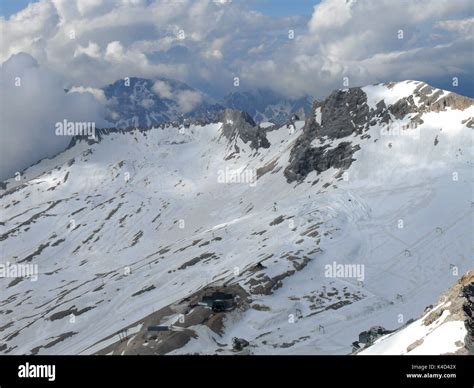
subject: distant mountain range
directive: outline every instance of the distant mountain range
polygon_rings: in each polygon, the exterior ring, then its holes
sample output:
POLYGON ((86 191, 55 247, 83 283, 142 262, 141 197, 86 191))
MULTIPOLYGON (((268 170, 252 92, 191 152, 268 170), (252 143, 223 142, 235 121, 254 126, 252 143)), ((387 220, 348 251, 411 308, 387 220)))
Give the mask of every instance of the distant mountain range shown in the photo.
POLYGON ((255 122, 260 122, 269 121, 278 124, 284 123, 295 113, 300 119, 304 119, 312 109, 312 99, 309 95, 297 99, 287 98, 276 93, 268 89, 258 89, 253 91, 233 92, 227 95, 223 100, 222 104, 226 107, 244 111, 251 115, 255 122))
POLYGON ((221 112, 226 108, 232 108, 247 112, 256 123, 267 122, 281 124, 285 122, 295 114, 302 120, 311 109, 312 97, 306 96, 297 99, 287 98, 268 89, 258 89, 250 91, 232 92, 220 100, 216 100, 205 93, 195 89, 182 82, 164 78, 158 78, 153 80, 133 77, 125 80, 121 79, 103 88, 104 93, 107 100, 108 115, 107 119, 117 127, 121 128, 134 127, 146 128, 167 123, 178 123, 188 120, 199 119, 207 121, 216 120, 221 112))

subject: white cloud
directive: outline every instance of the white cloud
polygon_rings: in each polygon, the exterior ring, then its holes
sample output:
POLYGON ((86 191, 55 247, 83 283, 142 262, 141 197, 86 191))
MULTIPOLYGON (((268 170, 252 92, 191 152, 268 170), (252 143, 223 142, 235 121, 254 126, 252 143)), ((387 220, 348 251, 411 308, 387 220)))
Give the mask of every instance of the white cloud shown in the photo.
POLYGON ((77 0, 77 7, 80 14, 84 16, 84 15, 89 14, 101 6, 103 2, 102 0, 77 0))
POLYGON ((348 77, 350 86, 405 79, 444 79, 446 84, 454 75, 469 78, 472 73, 472 6, 469 0, 458 0, 447 2, 424 0, 395 2, 391 0, 324 0, 315 7, 306 32, 297 36, 291 45, 276 49, 268 57, 255 61, 244 62, 241 67, 248 83, 261 86, 268 85, 283 93, 298 94, 305 92, 322 98, 335 88, 342 88, 344 77, 348 77))
POLYGON ((124 60, 125 58, 125 53, 124 48, 120 42, 118 41, 113 41, 108 44, 106 49, 105 58, 108 60, 112 62, 117 61, 115 62, 120 62, 124 60))
POLYGON ((251 47, 248 51, 249 54, 258 54, 264 51, 265 47, 265 44, 263 43, 259 45, 254 47, 251 47))
POLYGON ((212 43, 209 48, 203 53, 204 58, 209 59, 222 60, 224 57, 222 52, 222 48, 225 42, 225 38, 217 38, 219 39, 214 39, 212 43))
POLYGON ((7 20, 0 18, 0 27, 5 37, 0 52, 0 60, 6 60, 10 55, 22 51, 32 54, 41 64, 69 78, 71 84, 98 87, 127 76, 175 78, 193 85, 221 92, 232 90, 233 77, 238 75, 246 87, 268 87, 280 92, 296 96, 305 93, 321 96, 341 86, 343 76, 349 76, 352 85, 399 79, 400 74, 419 74, 424 65, 438 69, 435 77, 452 76, 446 72, 469 73, 472 66, 466 67, 468 52, 455 51, 473 39, 473 11, 470 0, 437 1, 433 0, 323 0, 315 6, 312 15, 307 17, 274 17, 251 11, 252 1, 168 0, 45 0, 34 4, 7 20), (288 39, 289 29, 295 30, 295 39, 288 39), (445 65, 449 54, 453 66, 445 65), (398 39, 398 31, 403 30, 404 38, 398 39), (72 29, 76 35, 76 39, 69 39, 72 29), (180 40, 181 30, 186 38, 180 40))
POLYGON ((197 91, 193 90, 188 90, 180 91, 180 90, 173 92, 172 87, 166 82, 162 80, 156 80, 152 87, 152 91, 157 94, 160 98, 167 99, 175 101, 177 105, 179 110, 183 113, 187 113, 191 111, 196 107, 203 101, 203 97, 201 93, 197 91))
POLYGON ((322 2, 314 8, 314 12, 309 23, 309 31, 312 33, 325 30, 338 29, 346 24, 352 18, 352 7, 355 3, 354 1, 340 0, 335 1, 328 1, 322 2))
POLYGON ((435 27, 441 29, 448 31, 457 33, 465 37, 474 37, 474 17, 471 18, 469 18, 458 20, 444 20, 436 23, 435 27))
POLYGON ((150 99, 144 99, 140 101, 140 105, 144 108, 146 109, 150 109, 154 104, 154 100, 150 99))
POLYGON ((153 92, 154 92, 160 97, 164 99, 170 99, 172 98, 172 94, 171 87, 168 83, 164 81, 159 80, 154 83, 154 84, 152 88, 153 92))
POLYGON ((101 89, 90 87, 76 86, 74 86, 69 89, 68 93, 89 93, 93 95, 99 102, 105 106, 107 103, 107 99, 103 90, 101 89))
POLYGON ((183 113, 187 113, 194 109, 198 105, 202 102, 203 97, 200 93, 196 91, 187 90, 177 93, 177 102, 181 112, 183 113))
POLYGON ((0 62, 4 61, 14 54, 25 51, 33 55, 37 58, 45 58, 48 40, 57 33, 58 27, 60 20, 53 4, 49 2, 30 3, 26 8, 13 15, 7 20, 0 16, 0 34, 2 43, 0 46, 0 62))
POLYGON ((0 98, 1 102, 0 151, 1 158, 0 169, 0 179, 6 179, 44 157, 49 157, 63 150, 72 138, 65 136, 55 136, 55 123, 65 120, 95 122, 97 128, 108 126, 104 119, 104 108, 91 94, 84 91, 66 93, 60 79, 54 74, 38 66, 37 62, 29 54, 17 54, 1 65, 0 72, 0 98))
POLYGON ((87 46, 85 47, 79 45, 77 49, 76 49, 74 53, 74 57, 76 57, 82 55, 86 55, 92 58, 99 59, 101 56, 101 52, 99 45, 93 42, 89 42, 87 46))
MULTIPOLYGON (((43 0, 41 8, 44 16, 30 17, 37 27, 34 34, 24 34, 24 40, 10 34, 0 54, 0 60, 6 60, 11 54, 21 51, 33 54, 40 64, 48 67, 70 78, 71 83, 98 87, 127 76, 158 77, 168 77, 221 89, 232 84, 232 74, 238 66, 235 62, 244 59, 249 49, 288 29, 290 24, 297 24, 302 18, 289 18, 278 20, 248 10, 245 4, 240 2, 199 0, 179 0, 142 1, 110 0, 95 1, 87 0, 43 0), (69 39, 73 30, 76 39, 69 39), (201 77, 211 72, 212 77, 201 77), (180 40, 182 31, 185 38, 180 40)), ((23 30, 19 20, 12 18, 3 22, 11 30, 23 30)))

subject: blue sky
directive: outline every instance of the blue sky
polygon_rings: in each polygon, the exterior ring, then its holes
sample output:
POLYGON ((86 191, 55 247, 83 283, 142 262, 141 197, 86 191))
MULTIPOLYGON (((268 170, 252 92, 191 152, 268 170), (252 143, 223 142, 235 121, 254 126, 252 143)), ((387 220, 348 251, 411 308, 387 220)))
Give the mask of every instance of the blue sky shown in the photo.
MULTIPOLYGON (((258 11, 271 16, 286 16, 290 15, 307 16, 311 15, 315 4, 319 3, 319 1, 309 0, 253 0, 249 3, 249 7, 254 10, 258 11)), ((1 0, 0 5, 0 15, 8 18, 8 17, 26 7, 30 3, 35 1, 29 0, 1 0)))
POLYGON ((23 0, 1 0, 0 5, 0 15, 8 18, 8 17, 22 9, 28 5, 28 3, 32 2, 33 1, 23 0))
POLYGON ((286 16, 290 15, 307 16, 311 16, 315 4, 319 3, 319 1, 307 0, 259 0, 254 2, 256 3, 252 5, 251 4, 251 8, 257 11, 273 16, 286 16))

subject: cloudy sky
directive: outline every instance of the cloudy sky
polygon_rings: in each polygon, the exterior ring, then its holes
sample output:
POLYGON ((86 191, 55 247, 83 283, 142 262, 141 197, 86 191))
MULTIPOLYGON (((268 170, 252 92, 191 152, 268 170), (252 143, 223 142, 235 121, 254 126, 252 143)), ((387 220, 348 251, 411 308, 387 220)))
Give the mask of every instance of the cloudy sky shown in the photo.
POLYGON ((409 79, 422 80, 439 87, 470 96, 474 95, 473 70, 474 8, 472 0, 210 0, 43 0, 39 1, 1 0, 0 6, 1 120, 1 137, 16 139, 14 148, 6 141, 0 143, 2 158, 0 177, 10 174, 17 168, 44 154, 21 150, 28 157, 20 162, 11 160, 21 144, 35 138, 26 150, 48 148, 48 155, 63 148, 65 140, 46 136, 44 131, 49 130, 57 119, 82 116, 84 120, 100 122, 101 103, 99 94, 71 93, 64 97, 63 90, 74 86, 77 91, 90 91, 125 77, 165 77, 179 80, 218 98, 235 89, 233 77, 239 77, 241 89, 268 88, 293 98, 308 94, 320 99, 335 89, 344 87, 343 82, 346 76, 351 86, 409 79), (12 79, 23 74, 26 80, 21 89, 12 87, 12 79), (459 86, 453 86, 453 76, 459 80, 459 86), (33 107, 25 116, 25 106, 33 107), (59 118, 54 112, 63 112, 59 118))
POLYGON ((32 3, 15 0, 4 0, 0 22, 3 38, 0 56, 2 62, 20 51, 29 53, 43 66, 56 72, 72 85, 99 87, 126 76, 156 77, 161 76, 178 79, 216 95, 222 95, 233 88, 233 76, 239 76, 242 88, 265 87, 296 96, 306 94, 322 97, 335 88, 341 87, 343 77, 348 77, 352 86, 391 80, 420 79, 445 88, 452 86, 452 77, 459 77, 459 87, 465 94, 472 90, 474 12, 472 0, 357 0, 327 0, 319 1, 297 0, 158 0, 45 0, 32 3))

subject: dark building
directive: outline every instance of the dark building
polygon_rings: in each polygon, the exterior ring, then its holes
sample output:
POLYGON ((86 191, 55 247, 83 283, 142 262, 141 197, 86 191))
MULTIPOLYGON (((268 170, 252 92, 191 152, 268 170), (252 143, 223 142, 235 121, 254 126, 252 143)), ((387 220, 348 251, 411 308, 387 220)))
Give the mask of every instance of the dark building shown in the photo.
POLYGON ((220 292, 215 292, 211 294, 203 296, 201 300, 198 304, 212 309, 215 312, 219 312, 231 310, 234 306, 234 297, 232 294, 220 292))

